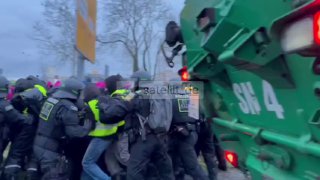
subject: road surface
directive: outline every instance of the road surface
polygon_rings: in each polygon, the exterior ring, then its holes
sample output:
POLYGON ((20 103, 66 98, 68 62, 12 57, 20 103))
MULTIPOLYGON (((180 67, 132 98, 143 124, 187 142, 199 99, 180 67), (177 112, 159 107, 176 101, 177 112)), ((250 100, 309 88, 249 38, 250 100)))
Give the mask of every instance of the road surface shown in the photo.
POLYGON ((248 180, 241 172, 236 169, 232 168, 229 168, 227 172, 219 171, 218 176, 218 180, 248 180))

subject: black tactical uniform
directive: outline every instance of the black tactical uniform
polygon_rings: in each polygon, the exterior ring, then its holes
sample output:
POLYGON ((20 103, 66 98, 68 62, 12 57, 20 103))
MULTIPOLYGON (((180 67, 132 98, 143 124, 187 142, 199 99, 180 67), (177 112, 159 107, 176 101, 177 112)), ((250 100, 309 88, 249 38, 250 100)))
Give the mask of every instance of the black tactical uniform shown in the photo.
MULTIPOLYGON (((3 144, 3 139, 8 139, 4 137, 3 137, 5 129, 5 128, 10 127, 14 127, 17 129, 23 129, 24 125, 29 125, 33 123, 33 117, 30 115, 24 115, 18 112, 6 99, 6 98, 8 91, 8 85, 9 83, 6 78, 2 77, 0 77, 0 141, 0 147, 1 153, 0 164, 2 160, 2 154, 7 144, 3 144)), ((19 139, 15 138, 10 139, 11 143, 11 147, 9 153, 9 154, 7 161, 7 165, 9 161, 10 162, 19 160, 23 159, 23 154, 21 154, 21 148, 20 144, 19 139)), ((13 167, 17 170, 21 170, 21 165, 19 164, 12 164, 11 166, 7 166, 5 167, 5 171, 9 168, 13 167)), ((16 171, 14 176, 11 177, 11 179, 16 179, 17 177, 18 171, 16 171)), ((16 133, 21 133, 21 131, 16 131, 16 133)), ((6 177, 2 177, 3 180, 6 177)))
POLYGON ((86 121, 82 127, 80 124, 80 120, 78 116, 78 109, 75 104, 80 95, 83 85, 81 82, 75 79, 68 79, 62 88, 56 92, 51 97, 47 99, 42 108, 40 114, 40 118, 38 126, 37 134, 34 141, 34 152, 35 156, 40 163, 41 170, 44 175, 43 175, 42 179, 63 180, 69 179, 70 173, 69 175, 70 169, 68 161, 64 155, 64 144, 69 138, 78 137, 83 137, 87 135, 91 127, 90 121, 86 121))
MULTIPOLYGON (((203 108, 200 113, 201 123, 199 135, 199 140, 196 145, 196 150, 198 155, 201 153, 207 166, 208 171, 209 173, 210 179, 214 179, 213 176, 215 176, 216 166, 217 164, 213 157, 215 157, 218 162, 218 168, 223 171, 227 171, 227 167, 226 162, 223 151, 215 134, 213 133, 212 128, 212 118, 206 118, 206 116, 203 110, 203 108)), ((217 117, 217 115, 215 112, 211 111, 211 113, 207 115, 207 116, 212 117, 217 117)), ((208 108, 209 107, 213 106, 211 104, 207 104, 208 108)))
MULTIPOLYGON (((207 180, 208 178, 198 162, 196 153, 194 147, 196 143, 198 138, 197 129, 198 129, 197 120, 188 116, 188 105, 189 97, 181 88, 179 93, 175 94, 175 98, 173 98, 173 118, 171 126, 169 142, 169 153, 171 156, 173 161, 176 177, 176 179, 179 179, 177 172, 178 168, 182 165, 184 168, 186 173, 193 177, 193 179, 198 180, 207 180)), ((179 84, 175 83, 171 85, 178 87, 182 86, 179 84)))
MULTIPOLYGON (((148 165, 152 162, 155 166, 155 171, 157 171, 159 179, 166 180, 170 180, 174 179, 173 172, 172 164, 169 156, 167 153, 166 145, 161 136, 157 134, 150 129, 146 125, 146 135, 144 141, 139 133, 141 127, 136 112, 145 117, 149 116, 150 110, 150 104, 148 99, 140 99, 139 97, 132 100, 132 107, 134 107, 133 112, 127 116, 126 120, 125 131, 127 131, 129 135, 130 147, 130 157, 127 168, 127 180, 142 180, 147 179, 147 175, 148 165)), ((150 80, 151 76, 144 72, 139 72, 134 73, 132 77, 138 81, 136 84, 141 80, 150 80)), ((135 90, 140 89, 137 85, 135 90)))
POLYGON ((214 136, 213 132, 211 129, 211 124, 204 116, 204 114, 201 114, 201 122, 199 135, 199 139, 195 147, 196 150, 198 155, 201 153, 206 164, 209 175, 210 180, 212 180, 216 179, 216 170, 215 153, 214 136))
POLYGON ((28 178, 30 180, 38 179, 37 162, 32 156, 32 146, 34 138, 36 133, 39 116, 40 111, 44 101, 45 101, 47 95, 47 91, 45 87, 43 82, 41 82, 37 77, 30 76, 25 79, 21 79, 18 85, 16 94, 12 100, 12 105, 22 113, 27 114, 31 114, 34 118, 34 123, 30 125, 26 125, 22 128, 20 133, 15 135, 19 146, 16 151, 20 151, 20 152, 24 159, 19 160, 11 159, 10 155, 5 167, 6 167, 5 173, 7 177, 7 179, 11 179, 12 173, 14 176, 16 170, 15 165, 22 166, 22 162, 27 156, 29 161, 27 166, 28 178), (22 85, 25 84, 25 86, 22 85))

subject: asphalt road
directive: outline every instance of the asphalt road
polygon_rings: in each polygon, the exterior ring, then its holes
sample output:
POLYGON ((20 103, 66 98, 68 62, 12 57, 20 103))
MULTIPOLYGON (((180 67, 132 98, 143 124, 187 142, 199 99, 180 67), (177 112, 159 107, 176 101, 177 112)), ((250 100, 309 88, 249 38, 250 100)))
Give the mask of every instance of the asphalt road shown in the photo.
POLYGON ((248 180, 243 174, 243 173, 238 170, 233 168, 229 168, 227 172, 219 171, 218 176, 218 180, 248 180))
MULTIPOLYGON (((230 167, 228 167, 228 171, 220 171, 219 169, 218 175, 218 179, 216 180, 251 180, 247 178, 246 178, 242 172, 234 168, 230 167)), ((192 180, 192 177, 187 176, 186 175, 185 180, 192 180)))

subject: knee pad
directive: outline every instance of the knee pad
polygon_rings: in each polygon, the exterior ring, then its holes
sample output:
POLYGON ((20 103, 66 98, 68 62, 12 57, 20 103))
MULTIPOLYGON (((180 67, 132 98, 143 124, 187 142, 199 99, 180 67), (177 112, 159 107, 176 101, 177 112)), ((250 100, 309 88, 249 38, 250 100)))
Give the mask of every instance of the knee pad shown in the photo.
POLYGON ((40 175, 38 169, 36 168, 28 168, 26 174, 26 180, 38 180, 40 179, 40 175))
POLYGON ((15 175, 19 173, 20 171, 21 173, 21 167, 20 165, 12 164, 10 165, 6 165, 4 168, 4 174, 7 175, 7 174, 10 175, 15 175))

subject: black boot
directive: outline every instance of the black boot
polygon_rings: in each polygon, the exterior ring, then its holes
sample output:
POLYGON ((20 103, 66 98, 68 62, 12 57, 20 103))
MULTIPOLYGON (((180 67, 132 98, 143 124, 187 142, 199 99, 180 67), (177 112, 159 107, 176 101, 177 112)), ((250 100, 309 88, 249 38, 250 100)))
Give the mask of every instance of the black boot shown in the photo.
POLYGON ((13 167, 14 165, 11 165, 12 167, 8 166, 6 166, 3 173, 4 177, 4 180, 18 180, 19 178, 19 176, 21 172, 21 168, 19 167, 13 167))
POLYGON ((38 171, 31 171, 27 170, 26 179, 27 180, 40 180, 40 173, 39 175, 38 171))
POLYGON ((214 161, 215 155, 211 153, 204 153, 202 154, 205 162, 206 163, 209 176, 209 179, 211 180, 215 180, 217 175, 217 168, 215 160, 214 161))

